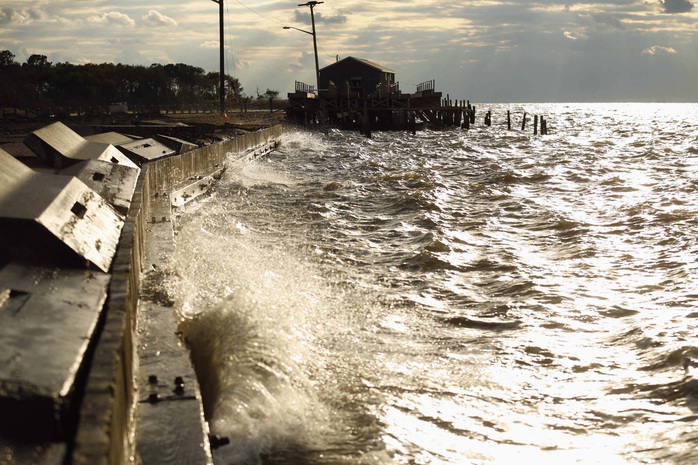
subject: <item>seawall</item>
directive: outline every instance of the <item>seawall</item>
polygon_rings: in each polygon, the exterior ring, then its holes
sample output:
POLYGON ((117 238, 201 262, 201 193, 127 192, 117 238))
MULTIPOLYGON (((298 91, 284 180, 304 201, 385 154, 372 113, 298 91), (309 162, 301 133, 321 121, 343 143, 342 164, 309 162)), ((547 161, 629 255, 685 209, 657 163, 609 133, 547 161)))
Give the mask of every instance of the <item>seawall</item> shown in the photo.
MULTIPOLYGON (((206 183, 206 179, 222 169, 224 161, 230 153, 242 154, 252 148, 262 146, 282 134, 286 129, 279 125, 220 143, 203 147, 175 156, 154 161, 143 165, 112 264, 108 296, 99 322, 97 337, 86 377, 74 441, 68 448, 66 464, 112 465, 132 463, 153 463, 141 457, 149 453, 169 455, 166 449, 189 449, 185 444, 167 442, 179 440, 176 427, 169 428, 174 435, 168 437, 158 426, 159 419, 148 427, 141 419, 149 415, 148 409, 161 409, 165 421, 176 421, 181 412, 165 412, 169 407, 188 410, 193 417, 185 415, 181 419, 197 432, 194 436, 196 463, 211 463, 206 423, 203 419, 200 395, 186 349, 178 339, 173 304, 157 285, 162 266, 174 244, 171 214, 171 192, 188 185, 206 183), (166 374, 174 363, 184 373, 171 379, 145 371, 143 357, 158 359, 152 367, 160 367, 166 374), (149 319, 139 312, 157 312, 159 320, 149 319), (159 360, 163 353, 169 354, 170 360, 159 360), (142 340, 148 337, 152 339, 145 345, 142 340)), ((181 456, 168 463, 193 463, 189 457, 181 456)))

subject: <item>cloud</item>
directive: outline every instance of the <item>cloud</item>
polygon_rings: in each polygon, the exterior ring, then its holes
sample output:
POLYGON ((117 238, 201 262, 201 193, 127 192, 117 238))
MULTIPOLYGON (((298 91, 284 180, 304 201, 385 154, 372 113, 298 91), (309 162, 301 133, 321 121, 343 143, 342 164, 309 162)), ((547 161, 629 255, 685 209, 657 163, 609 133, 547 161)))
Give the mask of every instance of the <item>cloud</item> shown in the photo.
POLYGON ((594 22, 605 25, 610 26, 614 28, 621 29, 627 29, 623 22, 613 16, 609 14, 603 13, 596 13, 591 15, 594 22))
POLYGON ((668 47, 655 45, 648 48, 644 49, 642 53, 645 54, 652 55, 675 54, 677 53, 675 49, 671 47, 668 47))
MULTIPOLYGON (((347 17, 342 11, 338 11, 334 14, 330 15, 325 15, 321 12, 315 12, 314 15, 316 23, 320 23, 343 24, 347 22, 347 17)), ((294 20, 299 23, 311 24, 311 18, 309 13, 296 10, 294 13, 294 20)))
POLYGON ((50 14, 45 10, 38 8, 0 8, 0 25, 4 24, 17 25, 25 25, 36 21, 54 24, 68 24, 72 22, 68 19, 54 14, 50 14))
POLYGON ((694 6, 692 2, 688 0, 660 0, 661 5, 664 7, 665 13, 683 13, 690 12, 694 6))
POLYGON ((574 40, 585 40, 589 38, 586 34, 582 32, 566 31, 565 30, 564 35, 567 39, 574 40))
POLYGON ((314 69, 314 54, 309 52, 301 52, 301 55, 289 63, 287 68, 289 72, 296 72, 305 71, 310 69, 314 69))
POLYGON ((220 41, 207 41, 200 44, 201 49, 202 48, 209 49, 219 49, 220 45, 220 41))
POLYGON ((177 26, 178 24, 175 20, 154 10, 150 10, 147 14, 142 17, 142 20, 145 24, 156 27, 171 26, 177 26))
POLYGON ((135 26, 135 21, 125 14, 115 11, 110 12, 102 14, 89 17, 88 21, 96 25, 103 25, 110 26, 108 25, 119 26, 135 26))
POLYGON ((124 50, 123 50, 115 57, 117 63, 127 63, 146 66, 151 64, 155 61, 148 58, 143 55, 138 51, 129 48, 124 50))
POLYGON ((26 24, 32 21, 33 16, 29 10, 23 10, 8 8, 0 8, 0 24, 26 24))

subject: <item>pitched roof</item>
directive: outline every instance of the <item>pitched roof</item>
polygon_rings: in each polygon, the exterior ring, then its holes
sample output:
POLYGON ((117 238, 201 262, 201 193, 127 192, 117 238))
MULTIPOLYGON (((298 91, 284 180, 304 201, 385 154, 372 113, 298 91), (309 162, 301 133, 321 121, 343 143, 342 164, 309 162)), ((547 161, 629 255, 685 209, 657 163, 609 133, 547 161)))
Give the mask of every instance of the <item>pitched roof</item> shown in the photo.
POLYGON ((331 64, 321 69, 330 68, 338 63, 349 60, 354 60, 362 63, 376 69, 380 70, 381 72, 394 73, 395 71, 382 65, 376 63, 365 59, 349 56, 337 62, 331 64))

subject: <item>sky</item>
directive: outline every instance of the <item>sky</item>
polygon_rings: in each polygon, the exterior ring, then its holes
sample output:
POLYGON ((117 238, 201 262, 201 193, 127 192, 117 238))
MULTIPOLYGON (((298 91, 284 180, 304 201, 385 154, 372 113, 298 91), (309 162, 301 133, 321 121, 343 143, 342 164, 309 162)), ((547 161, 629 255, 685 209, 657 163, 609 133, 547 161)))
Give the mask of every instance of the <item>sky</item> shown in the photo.
MULTIPOLYGON (((454 99, 468 99, 474 102, 570 102, 637 101, 698 102, 698 0, 439 0, 328 0, 314 7, 320 68, 348 55, 371 60, 394 70, 402 92, 416 92, 416 84, 435 79, 437 90, 454 99)), ((211 0, 0 0, 0 50, 10 50, 21 63, 32 54, 46 55, 50 62, 151 64, 184 63, 217 72, 219 68, 219 5, 211 0)), ((238 77, 247 96, 275 89, 283 94, 293 91, 294 81, 315 84, 312 36, 284 26, 311 30, 310 8, 288 0, 224 0, 226 73, 238 77)))

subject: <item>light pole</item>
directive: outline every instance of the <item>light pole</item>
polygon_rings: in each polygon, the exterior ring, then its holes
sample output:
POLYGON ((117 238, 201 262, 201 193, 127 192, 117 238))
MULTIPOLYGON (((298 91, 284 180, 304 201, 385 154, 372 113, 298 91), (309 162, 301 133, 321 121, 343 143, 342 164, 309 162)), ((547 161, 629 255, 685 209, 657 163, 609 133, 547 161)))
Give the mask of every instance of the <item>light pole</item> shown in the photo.
POLYGON ((313 37, 314 55, 315 60, 316 80, 318 96, 319 96, 320 86, 319 84, 320 78, 317 45, 315 24, 314 17, 314 7, 325 2, 319 1, 310 1, 304 4, 300 4, 297 6, 309 6, 311 14, 312 32, 293 27, 288 26, 284 26, 284 29, 294 29, 308 34, 313 37))
POLYGON ((211 0, 215 3, 219 3, 219 33, 220 49, 219 53, 220 67, 219 91, 220 101, 220 113, 222 117, 225 113, 225 86, 224 63, 224 0, 211 0))

